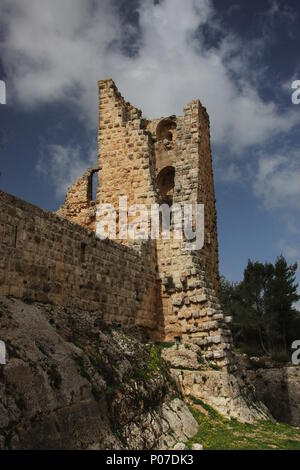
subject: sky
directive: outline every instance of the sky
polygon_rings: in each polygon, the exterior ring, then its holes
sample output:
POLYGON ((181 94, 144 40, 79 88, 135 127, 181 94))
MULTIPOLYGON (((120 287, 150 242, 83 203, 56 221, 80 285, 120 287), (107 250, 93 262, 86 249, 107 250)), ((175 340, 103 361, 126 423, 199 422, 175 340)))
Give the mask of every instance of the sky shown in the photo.
POLYGON ((0 0, 0 79, 6 82, 6 105, 0 105, 0 130, 3 135, 0 145, 0 188, 50 211, 56 210, 63 202, 66 190, 87 167, 95 165, 97 160, 97 80, 112 77, 124 97, 143 111, 145 117, 152 118, 176 114, 182 116, 184 105, 197 97, 207 109, 211 120, 211 133, 217 207, 220 260, 220 272, 232 281, 240 281, 248 259, 273 262, 282 252, 290 263, 300 260, 300 106, 292 103, 292 82, 300 79, 300 6, 298 0, 155 0, 0 0))

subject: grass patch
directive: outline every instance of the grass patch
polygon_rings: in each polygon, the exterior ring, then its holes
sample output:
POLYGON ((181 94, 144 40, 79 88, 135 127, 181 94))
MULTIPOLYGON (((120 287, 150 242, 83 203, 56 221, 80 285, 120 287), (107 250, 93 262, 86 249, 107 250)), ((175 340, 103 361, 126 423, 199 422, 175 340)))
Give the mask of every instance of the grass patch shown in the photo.
POLYGON ((160 372, 166 372, 166 365, 160 355, 160 352, 156 345, 152 345, 149 351, 148 361, 147 359, 146 367, 142 368, 135 368, 134 370, 133 377, 137 380, 141 380, 146 381, 150 379, 156 374, 160 372))
POLYGON ((234 419, 229 420, 222 416, 211 407, 198 400, 194 400, 195 406, 190 407, 191 412, 199 424, 198 434, 188 441, 187 445, 191 449, 193 443, 198 443, 202 444, 205 450, 300 450, 300 430, 283 423, 274 423, 270 421, 260 421, 254 424, 243 424, 234 419), (198 403, 208 412, 208 416, 195 408, 198 403))
POLYGON ((175 345, 175 342, 156 342, 155 344, 156 348, 160 351, 164 349, 169 349, 175 345))
POLYGON ((201 352, 199 351, 197 351, 197 361, 199 365, 205 365, 205 361, 203 357, 201 352))

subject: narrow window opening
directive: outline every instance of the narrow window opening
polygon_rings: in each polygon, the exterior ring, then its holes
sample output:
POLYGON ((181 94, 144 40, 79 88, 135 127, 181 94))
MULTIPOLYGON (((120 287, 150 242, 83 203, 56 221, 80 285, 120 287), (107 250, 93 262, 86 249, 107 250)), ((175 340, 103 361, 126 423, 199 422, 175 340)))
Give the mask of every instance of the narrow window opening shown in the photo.
POLYGON ((94 201, 96 200, 98 185, 98 172, 94 172, 92 175, 92 200, 94 201))
POLYGON ((89 202, 94 201, 96 201, 98 185, 98 171, 93 171, 90 175, 88 181, 87 197, 89 202))
POLYGON ((18 227, 16 226, 15 225, 14 238, 14 243, 13 241, 14 245, 14 248, 18 247, 17 246, 18 231, 18 227))

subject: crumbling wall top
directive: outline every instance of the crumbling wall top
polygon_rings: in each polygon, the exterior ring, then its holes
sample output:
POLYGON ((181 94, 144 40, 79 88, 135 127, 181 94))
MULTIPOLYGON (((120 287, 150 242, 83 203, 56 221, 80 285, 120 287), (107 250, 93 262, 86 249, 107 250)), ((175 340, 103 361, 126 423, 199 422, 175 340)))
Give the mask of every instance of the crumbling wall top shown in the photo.
POLYGON ((108 113, 106 112, 108 109, 111 116, 114 120, 114 122, 119 121, 123 124, 129 121, 142 118, 142 111, 135 107, 125 100, 119 91, 115 83, 111 78, 106 78, 108 79, 98 81, 99 97, 99 106, 100 110, 99 117, 99 124, 101 124, 102 118, 108 121, 108 113), (100 113, 102 109, 103 113, 100 113))

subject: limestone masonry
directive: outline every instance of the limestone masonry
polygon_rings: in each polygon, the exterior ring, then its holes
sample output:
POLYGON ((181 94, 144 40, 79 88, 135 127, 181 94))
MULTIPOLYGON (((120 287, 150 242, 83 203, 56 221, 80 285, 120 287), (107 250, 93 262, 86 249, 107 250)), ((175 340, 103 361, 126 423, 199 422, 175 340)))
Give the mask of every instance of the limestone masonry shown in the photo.
POLYGON ((63 205, 56 214, 49 213, 4 193, 0 193, 0 255, 0 296, 12 295, 19 298, 99 312, 107 323, 117 324, 124 328, 138 328, 142 335, 153 340, 175 340, 196 345, 205 360, 212 361, 225 368, 230 364, 232 338, 228 325, 232 318, 224 316, 218 301, 219 284, 217 226, 211 153, 209 116, 198 100, 192 101, 185 107, 183 116, 172 116, 151 120, 144 119, 141 112, 123 99, 112 79, 99 81, 98 164, 80 177, 68 191, 63 205), (100 240, 95 237, 97 204, 108 203, 118 208, 120 196, 127 196, 129 205, 144 204, 150 209, 151 204, 194 203, 204 204, 205 212, 204 248, 199 251, 184 251, 181 240, 157 240, 142 241, 124 240, 100 240))

